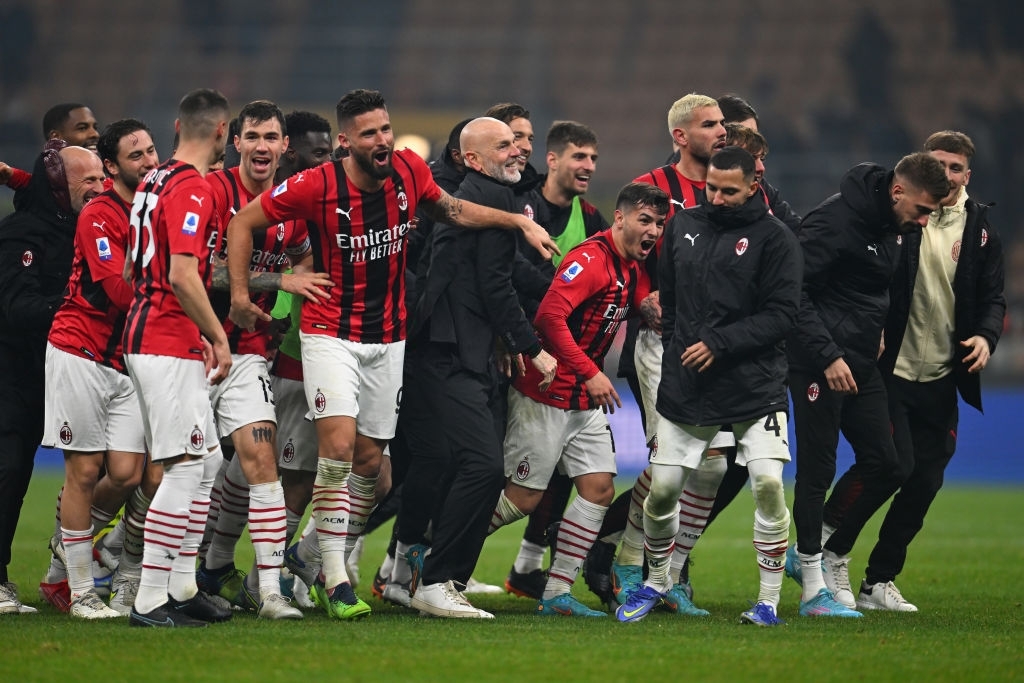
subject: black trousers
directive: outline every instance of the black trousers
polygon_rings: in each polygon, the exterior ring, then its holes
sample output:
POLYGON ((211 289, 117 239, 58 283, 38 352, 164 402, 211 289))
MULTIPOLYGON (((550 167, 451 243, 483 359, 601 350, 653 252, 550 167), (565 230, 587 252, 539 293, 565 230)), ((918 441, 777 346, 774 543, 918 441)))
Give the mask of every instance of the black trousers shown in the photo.
POLYGON ((957 438, 958 404, 955 381, 951 374, 941 379, 925 383, 907 381, 893 376, 886 379, 894 440, 906 477, 891 503, 879 531, 879 538, 870 556, 866 572, 867 581, 871 584, 895 580, 904 567, 909 545, 921 528, 931 504, 943 484, 945 470, 955 451, 957 438))
POLYGON ((409 384, 403 388, 403 401, 400 415, 411 457, 409 469, 403 486, 402 505, 399 517, 399 537, 404 542, 418 542, 431 518, 435 520, 430 554, 425 561, 422 581, 425 585, 453 580, 464 584, 471 575, 481 552, 492 513, 504 484, 504 466, 502 446, 495 425, 494 404, 496 377, 468 371, 460 363, 453 346, 426 343, 425 348, 412 351, 407 358, 409 384))
POLYGON ((0 348, 0 416, 0 581, 8 581, 7 568, 12 558, 12 546, 23 502, 33 471, 35 453, 41 441, 43 429, 44 409, 43 397, 45 376, 42 358, 30 357, 0 348))
POLYGON ((858 394, 838 394, 830 390, 823 374, 790 373, 790 387, 793 399, 796 441, 796 470, 794 511, 799 553, 815 554, 821 551, 821 532, 824 516, 826 494, 836 474, 836 452, 841 431, 854 451, 855 461, 832 492, 833 508, 843 510, 842 520, 830 520, 838 528, 825 545, 830 551, 844 555, 849 553, 865 524, 901 484, 901 468, 890 430, 887 395, 884 383, 876 366, 869 371, 855 376, 858 387, 858 394))

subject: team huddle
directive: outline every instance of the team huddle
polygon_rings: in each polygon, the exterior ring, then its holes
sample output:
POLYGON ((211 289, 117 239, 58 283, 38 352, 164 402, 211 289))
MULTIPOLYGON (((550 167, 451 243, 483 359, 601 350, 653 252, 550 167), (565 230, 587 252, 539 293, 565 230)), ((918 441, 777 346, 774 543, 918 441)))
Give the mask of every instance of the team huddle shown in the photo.
POLYGON ((764 178, 768 145, 751 106, 736 96, 684 95, 667 112, 673 157, 621 187, 610 223, 584 198, 598 159, 598 136, 581 122, 555 121, 546 137, 545 175, 531 165, 534 135, 527 109, 507 102, 457 124, 437 160, 396 147, 384 98, 373 90, 351 90, 337 103, 337 138, 324 118, 257 99, 233 118, 224 95, 204 88, 187 94, 179 105, 173 158, 161 165, 146 124, 124 118, 98 132, 90 109, 76 103, 53 108, 43 123, 48 143, 31 174, 0 164, 0 179, 16 190, 15 213, 0 223, 0 348, 26 401, 7 413, 10 451, 2 465, 0 613, 28 613, 6 571, 36 445, 64 449, 65 474, 41 597, 82 620, 126 617, 133 627, 202 627, 246 609, 263 619, 301 619, 313 607, 340 621, 366 617, 373 609, 357 592, 363 536, 394 517, 391 544, 371 583, 372 596, 436 618, 495 618, 469 601, 474 593, 505 591, 537 601, 536 615, 641 619, 657 607, 688 618, 709 615, 694 603, 688 558, 708 525, 748 484, 754 499, 753 544, 760 584, 740 623, 775 627, 785 575, 801 585, 799 616, 857 618, 866 610, 917 611, 894 584, 955 449, 958 393, 980 411, 980 376, 1000 336, 1004 313, 1002 244, 983 206, 966 195, 974 144, 963 132, 939 131, 890 170, 862 163, 844 175, 838 192, 801 219, 764 178), (619 367, 639 405, 651 460, 630 491, 615 499, 616 453, 607 414, 623 404, 603 364, 621 327, 626 331, 619 367), (479 583, 472 575, 489 534, 526 516, 530 520, 504 588, 479 583), (860 587, 849 582, 850 554, 865 523, 890 503, 860 587), (791 399, 796 440, 795 543, 783 487, 791 399), (249 572, 235 566, 235 546, 247 526, 256 557, 249 572), (855 464, 834 483, 839 433, 854 447, 855 464), (581 572, 603 609, 587 606, 571 591, 581 572), (230 142, 239 162, 221 167, 230 142))

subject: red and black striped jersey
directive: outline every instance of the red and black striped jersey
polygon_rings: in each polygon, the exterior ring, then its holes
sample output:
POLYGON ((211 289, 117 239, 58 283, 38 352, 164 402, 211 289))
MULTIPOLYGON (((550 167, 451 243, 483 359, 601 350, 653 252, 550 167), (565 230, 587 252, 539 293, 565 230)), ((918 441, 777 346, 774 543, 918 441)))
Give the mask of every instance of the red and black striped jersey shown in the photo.
MULTIPOLYGON (((287 221, 253 233, 253 252, 249 262, 249 273, 280 272, 288 268, 291 258, 297 258, 309 250, 310 244, 305 221, 287 221)), ((233 216, 243 207, 257 197, 243 185, 239 166, 207 174, 206 178, 213 196, 217 226, 210 240, 211 261, 226 258, 226 227, 233 216)), ((266 355, 269 323, 258 319, 253 331, 240 328, 227 317, 230 307, 230 291, 210 291, 211 304, 224 326, 232 353, 266 355)), ((260 309, 269 313, 276 299, 276 292, 253 292, 251 298, 260 309)))
POLYGON ((135 194, 130 217, 130 252, 134 297, 128 312, 124 343, 125 353, 159 355, 191 359, 202 359, 202 346, 198 327, 186 314, 170 285, 169 276, 171 255, 186 255, 197 257, 200 277, 208 284, 211 270, 208 244, 215 225, 213 201, 209 185, 192 165, 172 159, 147 174, 135 194))
POLYGON ((121 278, 128 246, 130 206, 120 198, 114 190, 108 190, 87 203, 78 218, 75 239, 75 251, 71 274, 62 304, 55 316, 49 334, 50 343, 61 350, 124 371, 122 345, 126 313, 132 298, 132 288, 121 278))
POLYGON ((398 150, 392 156, 393 172, 379 191, 363 192, 348 179, 342 161, 329 162, 316 168, 300 172, 260 198, 265 215, 271 221, 308 220, 315 270, 328 273, 335 285, 327 302, 303 305, 301 327, 303 333, 331 335, 362 343, 390 343, 404 339, 406 334, 405 281, 407 233, 418 202, 436 202, 442 195, 425 162, 410 150, 398 150))
POLYGON ((593 407, 583 384, 602 369, 605 357, 622 322, 639 307, 639 303, 650 291, 649 279, 639 262, 626 259, 616 250, 609 228, 579 244, 566 255, 540 305, 534 323, 543 347, 558 359, 556 377, 547 391, 541 392, 537 387, 543 377, 529 362, 526 375, 515 379, 514 386, 524 394, 539 402, 565 409, 581 410, 593 407))
MULTIPOLYGON (((633 181, 651 184, 665 191, 669 196, 670 200, 669 211, 666 217, 666 227, 676 211, 693 207, 706 203, 705 182, 692 180, 681 174, 674 164, 670 164, 655 169, 638 177, 633 181)), ((663 241, 663 235, 658 238, 655 248, 649 256, 645 263, 645 268, 652 282, 652 289, 657 289, 657 261, 660 254, 663 241)))

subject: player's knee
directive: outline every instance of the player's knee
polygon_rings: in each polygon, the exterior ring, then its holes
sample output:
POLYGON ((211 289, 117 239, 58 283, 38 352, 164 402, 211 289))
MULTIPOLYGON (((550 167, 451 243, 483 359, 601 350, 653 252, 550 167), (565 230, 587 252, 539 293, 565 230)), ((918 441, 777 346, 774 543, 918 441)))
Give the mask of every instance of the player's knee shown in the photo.
POLYGON ((752 481, 752 485, 757 511, 757 515, 768 526, 779 528, 788 528, 790 519, 789 513, 785 500, 783 486, 781 478, 768 475, 756 475, 752 481))

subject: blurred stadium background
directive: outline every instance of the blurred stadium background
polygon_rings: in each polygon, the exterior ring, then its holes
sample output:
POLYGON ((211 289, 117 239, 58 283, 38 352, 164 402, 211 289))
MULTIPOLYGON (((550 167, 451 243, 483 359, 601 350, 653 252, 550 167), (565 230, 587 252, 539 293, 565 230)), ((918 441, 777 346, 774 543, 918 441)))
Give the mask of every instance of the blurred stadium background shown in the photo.
MULTIPOLYGON (((829 3, 812 0, 722 0, 712 5, 685 0, 522 0, 500 4, 463 0, 377 0, 370 2, 299 0, 181 0, 171 3, 143 3, 124 0, 4 0, 0 5, 0 160, 28 170, 42 143, 39 121, 48 106, 68 100, 89 104, 102 124, 126 115, 149 122, 163 159, 170 154, 175 106, 186 90, 211 86, 225 93, 236 108, 255 98, 273 98, 284 110, 311 109, 333 121, 333 106, 342 93, 359 86, 383 91, 398 134, 420 134, 438 146, 455 122, 500 101, 518 101, 531 110, 536 136, 534 164, 543 170, 544 134, 553 119, 575 119, 592 126, 599 134, 601 157, 589 197, 608 217, 618 188, 636 175, 664 162, 670 147, 664 116, 673 100, 692 90, 716 96, 734 91, 754 104, 771 147, 767 176, 801 214, 835 191, 841 174, 856 162, 873 161, 890 166, 939 128, 957 128, 971 135, 979 148, 969 192, 979 201, 996 203, 991 218, 1006 240, 1008 316, 1006 334, 986 374, 988 416, 975 428, 971 409, 964 410, 960 462, 969 467, 974 456, 991 464, 993 480, 1024 481, 1012 444, 1024 440, 1018 417, 1024 404, 1024 239, 1024 166, 1016 156, 1024 146, 1024 44, 1016 33, 1024 21, 1024 3, 1014 0, 869 0, 829 3)), ((12 192, 0 189, 0 217, 12 211, 12 192)))

